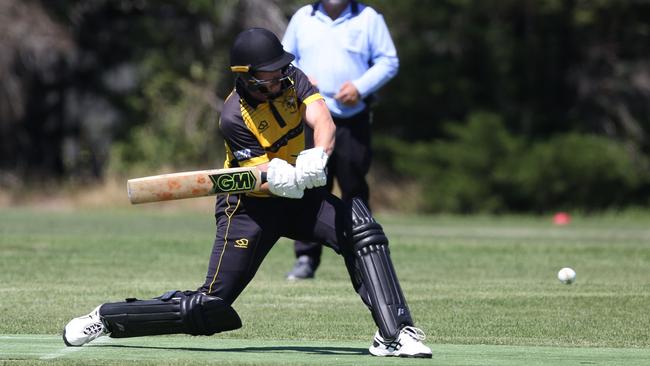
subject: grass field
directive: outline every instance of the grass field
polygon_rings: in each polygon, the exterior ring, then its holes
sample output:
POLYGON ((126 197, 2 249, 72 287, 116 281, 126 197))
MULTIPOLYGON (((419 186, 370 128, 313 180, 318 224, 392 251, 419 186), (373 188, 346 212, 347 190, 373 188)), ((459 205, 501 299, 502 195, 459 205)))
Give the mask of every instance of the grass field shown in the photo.
POLYGON ((575 217, 570 226, 556 227, 548 217, 411 217, 380 214, 379 218, 391 240, 393 258, 417 325, 426 331, 433 354, 433 360, 377 359, 366 352, 375 328, 368 313, 352 289, 341 259, 328 250, 315 280, 288 284, 283 276, 293 263, 291 242, 283 240, 274 248, 253 281, 234 305, 245 323, 242 329, 209 337, 169 336, 122 339, 103 338, 87 347, 65 348, 59 333, 69 319, 88 312, 100 303, 130 297, 149 298, 171 289, 194 289, 202 282, 214 234, 212 213, 158 211, 151 205, 128 209, 58 212, 24 208, 0 209, 0 364, 112 364, 329 365, 434 365, 650 365, 650 214, 611 215, 595 217, 575 217), (577 283, 568 286, 558 283, 555 274, 563 266, 573 266, 578 274, 577 283))

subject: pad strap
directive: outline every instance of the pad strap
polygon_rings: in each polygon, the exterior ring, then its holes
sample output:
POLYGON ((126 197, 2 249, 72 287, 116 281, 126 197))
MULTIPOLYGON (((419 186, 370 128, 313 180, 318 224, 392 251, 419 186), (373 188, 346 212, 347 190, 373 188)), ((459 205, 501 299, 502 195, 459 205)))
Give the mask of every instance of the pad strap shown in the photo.
POLYGON ((241 327, 241 321, 234 309, 220 298, 196 292, 170 291, 159 297, 149 300, 139 300, 131 297, 124 302, 108 303, 102 305, 99 311, 102 320, 110 333, 110 337, 119 338, 182 333, 194 335, 211 335, 219 332, 237 329, 241 327))

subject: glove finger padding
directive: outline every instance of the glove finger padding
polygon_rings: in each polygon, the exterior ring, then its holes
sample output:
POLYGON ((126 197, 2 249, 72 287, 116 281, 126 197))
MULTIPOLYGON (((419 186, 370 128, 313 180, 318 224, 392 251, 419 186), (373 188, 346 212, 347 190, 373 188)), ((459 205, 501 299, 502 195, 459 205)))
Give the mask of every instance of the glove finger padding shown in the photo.
POLYGON ((318 174, 316 178, 315 179, 315 184, 313 184, 317 187, 325 186, 327 183, 327 167, 325 167, 322 171, 322 173, 318 174))
POLYGON ((300 153, 296 161, 296 180, 298 185, 303 188, 310 188, 324 186, 327 181, 326 170, 327 162, 329 157, 322 147, 318 147, 305 150, 300 153))
POLYGON ((275 158, 268 164, 267 175, 267 179, 269 190, 275 195, 282 197, 297 199, 302 197, 304 193, 303 188, 298 185, 296 181, 296 172, 295 168, 284 160, 275 158))

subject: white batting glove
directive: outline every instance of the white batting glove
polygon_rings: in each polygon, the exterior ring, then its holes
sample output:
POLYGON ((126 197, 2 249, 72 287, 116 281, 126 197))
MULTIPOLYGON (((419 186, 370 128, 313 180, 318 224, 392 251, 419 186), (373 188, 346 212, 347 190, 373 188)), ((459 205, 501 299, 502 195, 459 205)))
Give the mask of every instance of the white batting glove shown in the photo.
POLYGON ((275 158, 268 164, 267 175, 267 179, 269 190, 275 195, 282 197, 296 199, 302 198, 305 190, 296 184, 296 171, 294 167, 284 160, 275 158))
POLYGON ((327 182, 326 168, 329 157, 322 147, 317 147, 311 149, 303 150, 298 156, 296 162, 296 179, 298 186, 302 187, 303 189, 324 186, 327 182))

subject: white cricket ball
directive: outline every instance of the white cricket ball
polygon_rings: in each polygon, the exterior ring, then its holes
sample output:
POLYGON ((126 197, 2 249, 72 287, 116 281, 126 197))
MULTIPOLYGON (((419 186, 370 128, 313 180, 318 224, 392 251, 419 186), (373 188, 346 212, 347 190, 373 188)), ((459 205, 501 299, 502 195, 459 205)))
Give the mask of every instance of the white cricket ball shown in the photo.
POLYGON ((576 272, 572 268, 566 267, 564 268, 563 268, 558 272, 557 276, 560 282, 564 284, 572 284, 576 279, 576 272))

